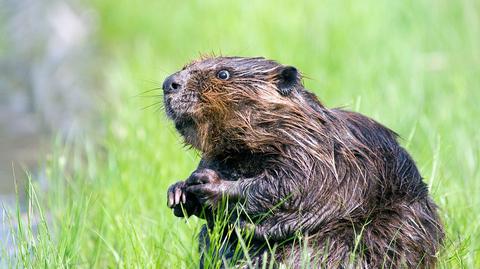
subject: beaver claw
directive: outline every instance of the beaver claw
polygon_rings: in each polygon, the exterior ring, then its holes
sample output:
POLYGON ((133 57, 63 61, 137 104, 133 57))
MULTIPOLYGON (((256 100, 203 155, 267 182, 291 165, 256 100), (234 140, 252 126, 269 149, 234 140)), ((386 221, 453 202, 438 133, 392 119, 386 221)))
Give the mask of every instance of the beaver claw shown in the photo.
POLYGON ((186 184, 184 181, 180 181, 170 186, 167 192, 168 197, 168 201, 167 202, 169 207, 172 208, 177 205, 181 203, 185 203, 186 201, 186 184))

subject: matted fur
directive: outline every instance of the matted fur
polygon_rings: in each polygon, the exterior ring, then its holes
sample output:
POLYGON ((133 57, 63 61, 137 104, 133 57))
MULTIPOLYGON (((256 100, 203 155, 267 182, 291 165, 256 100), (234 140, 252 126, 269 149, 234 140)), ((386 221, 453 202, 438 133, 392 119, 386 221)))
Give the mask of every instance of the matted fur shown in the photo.
MULTIPOLYGON (((169 203, 177 216, 183 216, 180 207, 186 208, 188 215, 194 214, 206 218, 212 228, 215 204, 223 197, 229 198, 232 204, 242 205, 244 212, 235 224, 254 231, 252 258, 259 264, 266 240, 271 245, 279 243, 276 259, 296 267, 301 265, 301 249, 293 244, 280 244, 298 236, 308 238, 308 251, 312 260, 321 261, 322 267, 331 268, 347 267, 370 268, 433 268, 443 236, 442 226, 437 215, 435 205, 428 195, 428 191, 411 157, 396 141, 396 134, 375 121, 358 113, 326 108, 302 85, 300 73, 293 78, 281 76, 289 68, 290 75, 297 70, 263 58, 222 57, 214 58, 206 57, 189 64, 170 77, 181 87, 164 95, 167 113, 187 143, 200 151, 203 158, 198 168, 187 181, 174 184, 169 190, 169 203), (216 77, 219 70, 227 70, 230 76, 226 81, 216 77), (200 214, 202 206, 206 213, 200 214), (290 88, 282 89, 287 83, 290 88)), ((236 244, 236 239, 231 237, 230 244, 236 244)), ((230 254, 225 251, 222 255, 228 258, 230 254)))

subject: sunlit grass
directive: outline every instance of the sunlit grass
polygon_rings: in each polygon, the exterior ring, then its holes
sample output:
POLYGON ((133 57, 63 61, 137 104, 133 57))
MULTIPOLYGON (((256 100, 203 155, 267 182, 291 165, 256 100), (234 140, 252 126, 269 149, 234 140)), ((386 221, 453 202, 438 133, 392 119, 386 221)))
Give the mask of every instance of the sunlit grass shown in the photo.
POLYGON ((104 134, 99 138, 85 138, 80 141, 59 144, 48 158, 46 175, 49 181, 47 190, 30 184, 28 188, 28 210, 30 218, 13 213, 13 226, 17 226, 16 255, 13 259, 21 267, 68 267, 185 268, 196 267, 199 259, 195 235, 203 222, 193 217, 187 220, 175 218, 166 205, 166 189, 172 183, 186 178, 196 166, 199 159, 197 153, 183 148, 180 138, 165 117, 160 106, 159 90, 146 91, 159 87, 165 77, 202 53, 249 56, 265 56, 296 67, 308 77, 304 82, 328 106, 342 106, 364 113, 387 125, 401 135, 401 140, 415 159, 441 211, 447 233, 445 248, 440 257, 440 268, 480 268, 480 136, 478 132, 480 113, 480 5, 478 1, 305 1, 240 1, 232 3, 223 1, 121 1, 92 0, 91 4, 98 12, 98 41, 103 57, 103 66, 94 66, 104 77, 100 105, 104 108, 103 125, 98 127, 104 134), (29 220, 39 221, 34 231, 29 220))

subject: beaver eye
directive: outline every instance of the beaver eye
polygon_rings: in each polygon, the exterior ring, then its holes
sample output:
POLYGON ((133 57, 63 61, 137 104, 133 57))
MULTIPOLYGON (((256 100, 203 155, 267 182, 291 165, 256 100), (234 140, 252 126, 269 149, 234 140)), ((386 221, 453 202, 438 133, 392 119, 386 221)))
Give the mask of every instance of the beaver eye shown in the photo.
POLYGON ((228 80, 230 77, 230 73, 226 70, 222 70, 217 73, 217 78, 221 79, 222 80, 228 80))

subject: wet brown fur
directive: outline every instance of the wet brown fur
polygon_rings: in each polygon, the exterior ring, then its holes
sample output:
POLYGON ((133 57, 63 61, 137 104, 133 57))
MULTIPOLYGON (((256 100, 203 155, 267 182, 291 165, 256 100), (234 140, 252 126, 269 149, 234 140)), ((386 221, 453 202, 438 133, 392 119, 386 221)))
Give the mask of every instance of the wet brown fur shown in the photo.
MULTIPOLYGON (((396 134, 375 121, 360 114, 339 109, 328 109, 303 87, 300 74, 285 77, 282 72, 296 70, 262 58, 219 57, 202 59, 191 63, 174 75, 182 86, 180 92, 164 94, 167 112, 186 141, 202 153, 202 161, 192 178, 181 184, 181 191, 186 193, 188 214, 198 214, 200 206, 212 213, 219 196, 232 198, 235 203, 241 204, 249 217, 239 216, 241 228, 252 227, 258 247, 267 240, 273 245, 300 235, 308 239, 308 248, 313 260, 317 259, 326 268, 352 267, 359 268, 431 268, 435 266, 436 258, 443 236, 442 226, 437 215, 435 205, 428 195, 428 191, 411 157, 396 141, 396 134), (207 170, 216 172, 221 180, 199 183, 195 176, 207 170), (228 70, 232 76, 224 82, 215 76, 221 70, 228 70), (351 255, 355 249, 356 259, 351 255), (268 213, 268 217, 257 218, 268 213)), ((276 259, 296 267, 300 266, 301 248, 292 244, 285 244, 278 248, 276 259)), ((250 254, 260 263, 261 254, 250 254)), ((173 185, 169 192, 174 192, 179 185, 173 185)))

